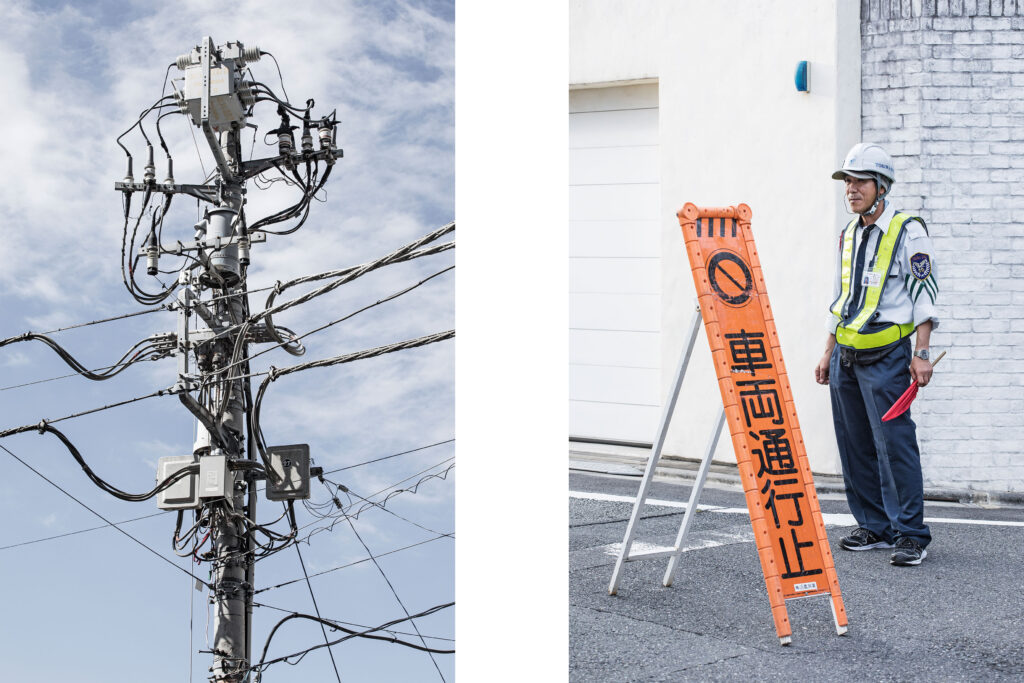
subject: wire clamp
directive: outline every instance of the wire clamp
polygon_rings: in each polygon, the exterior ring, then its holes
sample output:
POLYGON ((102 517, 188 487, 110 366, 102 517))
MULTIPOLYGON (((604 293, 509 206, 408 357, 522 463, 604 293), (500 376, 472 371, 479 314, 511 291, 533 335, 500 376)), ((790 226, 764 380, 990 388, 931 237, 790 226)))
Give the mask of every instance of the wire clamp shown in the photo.
POLYGON ((38 423, 37 428, 40 434, 47 432, 48 422, 46 419, 43 419, 38 423))

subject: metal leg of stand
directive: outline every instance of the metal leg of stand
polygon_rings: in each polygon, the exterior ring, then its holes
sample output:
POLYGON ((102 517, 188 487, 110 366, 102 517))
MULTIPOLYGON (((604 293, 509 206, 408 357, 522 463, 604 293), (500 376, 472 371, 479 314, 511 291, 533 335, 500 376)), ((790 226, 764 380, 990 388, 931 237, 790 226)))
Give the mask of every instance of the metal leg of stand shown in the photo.
POLYGON ((675 552, 670 559, 662 584, 667 587, 672 585, 683 547, 697 509, 698 503, 722 429, 725 423, 725 411, 723 407, 719 412, 715 425, 711 434, 692 489, 683 520, 674 545, 675 552))
POLYGON ((693 316, 685 345, 675 375, 675 379, 661 417, 658 431, 646 469, 642 479, 640 490, 634 504, 621 549, 614 568, 608 591, 610 595, 616 595, 623 565, 629 558, 629 554, 636 530, 636 525, 639 519, 657 464, 660 459, 669 424, 677 401, 681 386, 694 346, 701 319, 699 306, 693 316))

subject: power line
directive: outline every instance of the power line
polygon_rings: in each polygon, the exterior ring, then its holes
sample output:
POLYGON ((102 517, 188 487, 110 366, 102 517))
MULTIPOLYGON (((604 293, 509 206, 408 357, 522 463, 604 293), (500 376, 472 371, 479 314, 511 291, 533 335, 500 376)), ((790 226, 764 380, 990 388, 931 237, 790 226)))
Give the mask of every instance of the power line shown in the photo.
MULTIPOLYGON (((400 452, 348 466, 327 471, 325 475, 370 464, 454 442, 454 438, 438 442, 400 452)), ((105 524, 99 526, 81 529, 51 536, 29 540, 0 547, 0 551, 34 544, 104 529, 113 525, 105 524)), ((112 524, 122 525, 158 516, 170 514, 170 509, 155 513, 120 521, 112 524)), ((452 534, 440 534, 439 537, 447 537, 452 534)))
MULTIPOLYGON (((289 614, 295 614, 294 610, 287 609, 264 603, 253 602, 253 607, 261 607, 289 614)), ((363 630, 372 628, 366 625, 334 619, 331 619, 332 622, 346 625, 354 628, 363 630)), ((454 638, 431 635, 423 635, 426 639, 431 640, 449 642, 455 642, 454 638)), ((390 628, 386 630, 390 633, 401 635, 415 636, 414 633, 390 628)))
POLYGON ((423 450, 454 442, 456 438, 453 438, 394 454, 335 469, 324 472, 324 474, 331 474, 377 462, 423 450))
POLYGON ((257 357, 281 347, 295 343, 313 334, 350 319, 356 315, 406 294, 433 279, 455 268, 455 266, 450 266, 425 278, 414 284, 375 302, 360 308, 340 318, 334 320, 301 335, 295 336, 268 347, 244 359, 239 360, 220 369, 222 372, 246 363, 257 357))
POLYGON ((83 507, 126 536, 168 564, 191 577, 196 581, 208 587, 213 586, 195 576, 192 572, 185 569, 176 564, 118 526, 74 496, 27 463, 1 443, 0 449, 2 449, 38 476, 83 507))
POLYGON ((423 648, 427 653, 435 667, 442 681, 445 682, 445 678, 434 656, 434 652, 429 648, 414 619, 410 614, 398 594, 396 590, 370 549, 356 529, 352 518, 345 518, 354 534, 385 581, 402 610, 405 614, 410 624, 422 642, 423 648))
POLYGON ((167 510, 113 523, 103 525, 64 533, 56 535, 17 543, 4 546, 0 546, 0 551, 67 537, 75 535, 103 529, 107 528, 116 524, 121 525, 154 517, 168 514, 172 511, 167 510))
MULTIPOLYGON (((450 538, 454 535, 454 531, 447 534, 439 535, 435 537, 378 554, 376 557, 379 558, 394 554, 445 538, 450 538)), ((309 575, 309 578, 313 578, 354 566, 370 561, 370 558, 365 558, 325 570, 309 575)), ((259 589, 254 591, 254 595, 260 593, 287 586, 304 580, 302 577, 259 589)))
POLYGON ((176 389, 170 388, 160 390, 146 395, 95 408, 53 419, 43 419, 36 425, 25 425, 0 431, 0 438, 23 432, 41 428, 44 425, 51 424, 99 412, 154 397, 166 395, 171 395, 179 393, 176 389))
POLYGON ((108 318, 91 321, 58 328, 40 333, 38 334, 51 334, 72 329, 110 322, 161 311, 168 311, 173 310, 174 304, 166 304, 158 307, 141 311, 130 313, 108 318))
MULTIPOLYGON (((305 581, 309 591, 317 618, 322 619, 312 586, 301 554, 299 544, 295 544, 295 548, 298 555, 301 567, 304 575, 305 581)), ((325 643, 326 644, 338 683, 342 683, 334 656, 333 651, 331 650, 324 622, 321 620, 319 624, 321 628, 325 643)))
POLYGON ((317 621, 317 617, 301 614, 292 614, 278 622, 268 636, 260 663, 249 669, 257 672, 257 683, 261 682, 262 672, 273 663, 284 662, 291 664, 297 664, 305 655, 314 650, 336 644, 355 637, 361 637, 385 641, 432 653, 447 654, 454 654, 455 650, 442 650, 421 646, 398 639, 372 635, 373 632, 384 630, 393 625, 423 617, 444 609, 454 606, 454 601, 432 607, 417 614, 396 619, 376 627, 362 631, 356 631, 346 628, 335 622, 326 622, 333 628, 350 634, 328 644, 313 646, 304 650, 264 662, 267 650, 276 631, 282 624, 291 619, 299 618, 317 621), (295 662, 286 662, 293 657, 299 657, 295 662))

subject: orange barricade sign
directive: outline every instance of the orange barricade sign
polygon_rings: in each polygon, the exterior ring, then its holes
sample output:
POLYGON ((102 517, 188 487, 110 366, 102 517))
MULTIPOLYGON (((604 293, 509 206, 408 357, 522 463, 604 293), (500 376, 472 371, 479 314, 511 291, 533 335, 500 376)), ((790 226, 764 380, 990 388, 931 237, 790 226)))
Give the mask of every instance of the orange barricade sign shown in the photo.
POLYGON ((840 634, 846 631, 847 619, 777 334, 762 272, 750 227, 751 211, 747 204, 724 208, 700 208, 689 202, 677 213, 684 237, 736 457, 778 636, 786 644, 792 633, 785 600, 816 595, 830 595, 836 627, 840 634))

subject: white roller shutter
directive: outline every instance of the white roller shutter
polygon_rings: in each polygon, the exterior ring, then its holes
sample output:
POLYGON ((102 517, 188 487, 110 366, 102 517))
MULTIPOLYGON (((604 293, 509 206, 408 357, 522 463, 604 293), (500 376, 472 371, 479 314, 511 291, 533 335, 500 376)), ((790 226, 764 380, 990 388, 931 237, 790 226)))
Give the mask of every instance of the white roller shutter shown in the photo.
POLYGON ((570 437, 602 440, 650 443, 660 412, 660 341, 661 295, 659 223, 660 206, 657 84, 570 90, 569 147, 570 321, 570 437))

